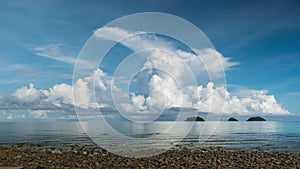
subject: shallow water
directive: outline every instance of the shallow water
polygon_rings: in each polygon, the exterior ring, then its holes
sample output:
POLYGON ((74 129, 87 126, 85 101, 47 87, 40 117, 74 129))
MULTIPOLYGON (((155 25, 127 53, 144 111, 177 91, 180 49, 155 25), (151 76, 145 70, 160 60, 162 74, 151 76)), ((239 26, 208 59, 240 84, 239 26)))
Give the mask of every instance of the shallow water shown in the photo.
POLYGON ((217 147, 222 147, 230 149, 253 150, 273 151, 294 152, 300 152, 300 122, 293 121, 285 122, 275 122, 271 121, 263 122, 222 122, 199 122, 194 124, 187 122, 180 122, 175 125, 171 122, 155 122, 147 125, 143 124, 132 124, 117 122, 112 122, 111 125, 114 130, 126 135, 127 141, 108 130, 99 123, 96 127, 91 124, 83 125, 83 129, 79 122, 4 122, 0 123, 0 145, 13 145, 21 143, 28 144, 41 144, 45 147, 69 148, 73 145, 78 145, 92 147, 97 146, 88 136, 83 130, 89 131, 89 135, 93 137, 104 148, 124 147, 129 150, 133 148, 167 148, 174 146, 179 147, 198 148, 217 147))

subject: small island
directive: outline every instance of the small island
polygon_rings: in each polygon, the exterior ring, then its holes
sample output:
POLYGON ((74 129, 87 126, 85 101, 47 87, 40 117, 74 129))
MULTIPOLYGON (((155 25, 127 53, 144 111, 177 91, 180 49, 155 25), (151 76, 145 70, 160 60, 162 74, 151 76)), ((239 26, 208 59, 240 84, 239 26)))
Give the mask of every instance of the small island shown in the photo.
POLYGON ((227 120, 229 121, 238 121, 236 118, 232 117, 227 120))
POLYGON ((206 121, 204 119, 198 116, 196 117, 189 117, 184 121, 206 121))
POLYGON ((267 121, 265 119, 259 116, 255 116, 257 117, 251 117, 246 121, 267 121))

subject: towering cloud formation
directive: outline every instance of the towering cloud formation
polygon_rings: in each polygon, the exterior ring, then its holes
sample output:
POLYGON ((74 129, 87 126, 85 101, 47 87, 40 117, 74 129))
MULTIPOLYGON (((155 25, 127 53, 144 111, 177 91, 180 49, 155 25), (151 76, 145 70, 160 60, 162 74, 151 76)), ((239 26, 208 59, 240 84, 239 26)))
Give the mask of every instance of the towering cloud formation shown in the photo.
MULTIPOLYGON (((136 83, 141 83, 146 90, 142 92, 129 91, 121 85, 123 82, 117 78, 113 77, 99 69, 94 70, 89 76, 80 78, 75 81, 73 86, 65 83, 57 84, 50 88, 40 90, 35 88, 33 84, 18 89, 9 96, 0 97, 0 109, 28 109, 33 117, 40 118, 47 118, 49 113, 57 111, 68 114, 74 114, 74 106, 84 112, 86 116, 93 115, 101 108, 108 110, 118 110, 133 118, 142 118, 146 119, 156 113, 158 113, 154 110, 162 110, 174 107, 188 107, 203 112, 214 113, 241 114, 239 115, 259 114, 263 113, 280 115, 290 113, 278 103, 273 95, 268 95, 267 90, 257 90, 239 91, 237 95, 233 95, 226 89, 224 85, 217 85, 212 82, 207 81, 217 79, 224 78, 224 72, 237 65, 237 63, 224 56, 214 49, 192 49, 193 51, 189 51, 178 48, 172 41, 150 34, 146 34, 143 32, 131 32, 115 27, 105 27, 95 31, 95 36, 104 40, 117 41, 122 40, 121 44, 137 52, 146 48, 151 48, 144 53, 145 61, 142 65, 140 72, 146 72, 142 76, 147 75, 147 78, 129 79, 124 79, 131 81, 141 81, 136 83), (193 77, 196 79, 195 83, 185 83, 193 77), (200 79, 207 79, 204 85, 196 80, 200 79), (127 35, 131 38, 124 39, 127 35), (193 76, 189 75, 193 72, 193 76)), ((44 56, 49 47, 45 47, 34 50, 40 55, 44 56)), ((54 59, 70 63, 74 62, 65 57, 55 57, 54 59)), ((60 52, 51 46, 51 52, 56 54, 60 52)), ((7 119, 14 117, 6 112, 7 119)), ((108 113, 104 114, 108 116, 112 115, 108 113)))
MULTIPOLYGON (((260 114, 264 113, 269 114, 280 115, 289 114, 276 100, 273 95, 268 95, 267 90, 258 90, 240 91, 244 95, 241 97, 231 95, 224 86, 216 87, 211 81, 205 86, 189 86, 184 89, 179 89, 172 78, 162 78, 154 74, 148 84, 151 89, 149 96, 137 95, 133 93, 129 94, 131 101, 131 105, 124 105, 124 111, 130 111, 134 110, 143 111, 152 107, 162 108, 181 107, 179 106, 195 108, 202 112, 219 113, 223 112, 229 114, 233 113, 241 115, 260 114)), ((29 109, 34 117, 46 118, 48 113, 52 113, 52 110, 58 110, 64 113, 74 113, 73 106, 91 111, 98 111, 98 108, 109 107, 113 107, 113 102, 109 94, 112 85, 107 81, 103 80, 110 78, 98 69, 90 76, 83 79, 79 79, 73 86, 66 84, 61 84, 55 85, 51 88, 44 90, 38 90, 31 84, 27 87, 21 87, 9 96, 0 98, 0 109, 29 109), (75 104, 73 100, 72 87, 76 89, 78 95, 80 95, 81 100, 75 104), (97 102, 93 102, 97 96, 97 102), (95 89, 96 97, 93 91, 95 89), (94 79, 96 83, 94 84, 94 79)), ((119 93, 118 97, 127 98, 127 94, 118 89, 119 93)), ((8 118, 13 116, 6 114, 8 118)), ((147 114, 140 114, 143 116, 147 116, 147 114)))

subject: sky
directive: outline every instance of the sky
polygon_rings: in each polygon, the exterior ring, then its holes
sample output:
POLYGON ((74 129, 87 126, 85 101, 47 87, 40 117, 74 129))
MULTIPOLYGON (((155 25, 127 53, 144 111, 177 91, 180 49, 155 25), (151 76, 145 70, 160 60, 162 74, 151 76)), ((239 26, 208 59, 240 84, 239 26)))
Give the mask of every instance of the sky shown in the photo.
MULTIPOLYGON (((143 112, 161 110, 163 105, 168 108, 180 106, 199 110, 203 112, 219 113, 218 106, 220 99, 225 105, 225 114, 249 115, 281 115, 300 114, 300 92, 299 88, 300 74, 299 68, 300 64, 300 41, 299 2, 290 0, 284 1, 187 1, 160 1, 156 0, 144 1, 71 1, 46 0, 42 1, 33 0, 23 1, 14 0, 10 1, 0 0, 0 54, 1 58, 0 67, 0 120, 65 119, 75 118, 74 111, 74 104, 80 110, 93 111, 100 107, 110 115, 116 114, 111 105, 111 94, 107 93, 112 86, 110 82, 116 67, 127 55, 144 48, 150 44, 154 48, 162 48, 170 51, 181 59, 188 53, 189 58, 183 63, 195 68, 194 71, 198 73, 197 80, 205 79, 194 86, 186 86, 180 93, 173 80, 165 73, 153 70, 146 70, 152 66, 163 67, 177 78, 185 77, 185 68, 177 65, 183 65, 182 60, 170 59, 169 54, 162 51, 156 50, 143 54, 145 64, 140 74, 134 79, 140 83, 132 83, 130 96, 131 102, 130 106, 122 100, 115 106, 123 111, 125 116, 132 120, 141 119, 137 115, 144 116, 143 112), (120 27, 109 27, 101 29, 104 25, 123 16, 140 12, 162 12, 178 16, 197 26, 209 38, 215 49, 201 50, 195 49, 202 59, 204 63, 217 78, 226 79, 226 87, 220 86, 214 81, 209 82, 196 67, 192 62, 194 55, 177 46, 175 40, 157 35, 140 35, 118 44, 108 55, 98 69, 92 70, 90 75, 76 79, 73 86, 78 95, 74 97, 78 104, 73 102, 72 85, 74 65, 79 54, 86 41, 93 35, 103 41, 114 41, 113 35, 123 35, 133 35, 137 33, 120 27), (91 87, 97 88, 99 103, 93 103, 89 91, 91 87), (220 71, 211 58, 220 59, 225 69, 225 75, 220 71), (148 86, 151 90, 140 91, 137 86, 148 86), (180 94, 184 99, 160 100, 156 98, 178 98, 180 94), (173 61, 165 65, 160 63, 165 59, 173 61), (217 104, 210 108, 210 100, 217 104), (158 109, 148 109, 152 106, 158 109), (97 84, 92 85, 93 79, 97 84), (226 99, 222 100, 223 94, 226 99)), ((114 87, 119 98, 125 94, 116 83, 114 87)), ((157 117, 155 112, 153 116, 145 116, 151 120, 157 117)))

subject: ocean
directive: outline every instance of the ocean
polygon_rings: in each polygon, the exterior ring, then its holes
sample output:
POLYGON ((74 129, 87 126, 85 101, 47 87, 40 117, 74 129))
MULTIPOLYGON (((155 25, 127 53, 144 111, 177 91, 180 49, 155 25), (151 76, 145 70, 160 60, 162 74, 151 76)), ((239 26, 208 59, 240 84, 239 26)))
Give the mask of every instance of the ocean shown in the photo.
POLYGON ((108 130, 99 123, 96 127, 92 127, 94 132, 90 132, 85 125, 78 122, 0 122, 0 145, 12 145, 23 144, 27 145, 34 144, 39 144, 44 148, 70 148, 75 145, 90 147, 97 147, 93 140, 97 143, 103 148, 108 149, 118 148, 124 151, 132 149, 150 148, 152 147, 166 149, 179 147, 194 148, 206 148, 211 147, 216 148, 221 147, 234 150, 251 150, 274 151, 300 153, 300 121, 279 122, 275 121, 255 122, 226 122, 228 121, 214 122, 207 121, 194 123, 186 122, 180 122, 175 125, 171 122, 154 122, 150 125, 140 124, 131 124, 119 122, 112 122, 112 129, 126 136, 126 139, 117 136, 108 130), (172 124, 173 128, 171 132, 165 132, 172 124), (93 139, 88 136, 84 130, 86 130, 93 139), (209 132, 206 128, 211 129, 209 132), (137 139, 143 139, 142 141, 137 139))

